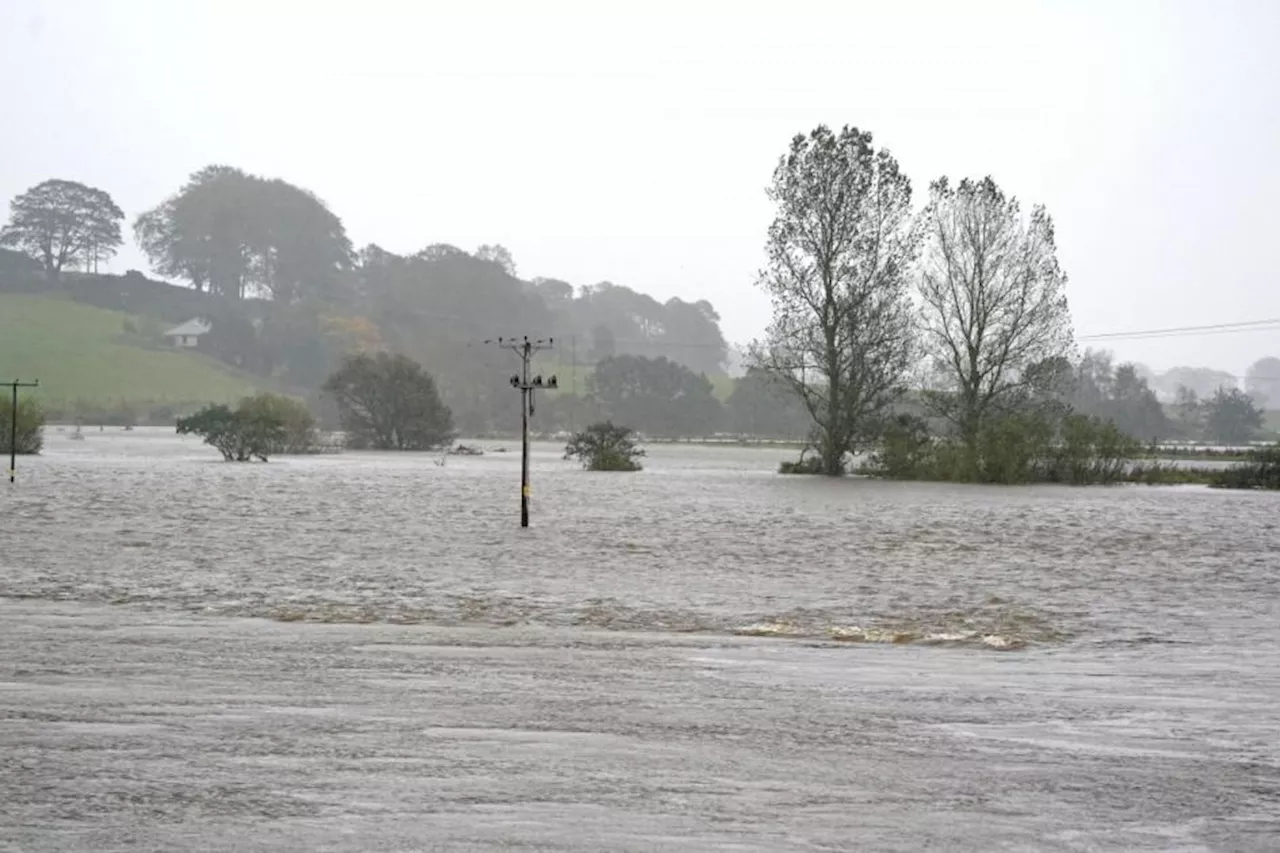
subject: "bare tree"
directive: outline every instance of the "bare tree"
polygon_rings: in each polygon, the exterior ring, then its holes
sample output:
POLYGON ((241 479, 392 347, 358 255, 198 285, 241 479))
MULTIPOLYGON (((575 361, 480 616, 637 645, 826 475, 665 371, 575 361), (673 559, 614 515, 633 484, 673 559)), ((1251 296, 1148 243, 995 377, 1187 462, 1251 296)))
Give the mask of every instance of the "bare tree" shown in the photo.
POLYGON ((930 185, 930 200, 919 220, 923 241, 919 277, 924 345, 943 386, 926 394, 935 413, 950 420, 971 448, 987 418, 1020 400, 1033 378, 1028 368, 1049 359, 1070 356, 1073 336, 1065 290, 1066 276, 1057 263, 1052 220, 1042 206, 1035 207, 1024 224, 1017 198, 1007 198, 990 177, 977 181, 966 179, 953 188, 944 177, 930 185))
POLYGON ((838 135, 821 125, 807 136, 797 135, 776 168, 768 195, 778 208, 767 238, 768 262, 759 279, 773 302, 773 317, 764 342, 752 346, 754 364, 781 379, 800 397, 813 422, 813 438, 825 475, 836 476, 844 472, 843 457, 875 434, 880 416, 903 392, 912 349, 908 274, 916 246, 910 226, 910 183, 887 150, 873 148, 871 134, 846 125, 838 135))

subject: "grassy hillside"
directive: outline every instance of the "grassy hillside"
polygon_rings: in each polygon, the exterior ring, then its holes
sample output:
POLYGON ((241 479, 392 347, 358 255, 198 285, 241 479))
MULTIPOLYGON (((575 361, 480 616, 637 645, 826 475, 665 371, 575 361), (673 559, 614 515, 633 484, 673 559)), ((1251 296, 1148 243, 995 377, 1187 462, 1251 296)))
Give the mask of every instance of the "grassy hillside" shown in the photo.
POLYGON ((142 328, 147 322, 119 312, 96 308, 61 298, 19 294, 0 294, 0 381, 13 378, 40 379, 39 399, 50 409, 68 409, 77 404, 108 408, 122 404, 183 406, 211 402, 231 402, 267 384, 260 379, 237 372, 206 355, 147 347, 140 335, 126 333, 128 327, 142 328))

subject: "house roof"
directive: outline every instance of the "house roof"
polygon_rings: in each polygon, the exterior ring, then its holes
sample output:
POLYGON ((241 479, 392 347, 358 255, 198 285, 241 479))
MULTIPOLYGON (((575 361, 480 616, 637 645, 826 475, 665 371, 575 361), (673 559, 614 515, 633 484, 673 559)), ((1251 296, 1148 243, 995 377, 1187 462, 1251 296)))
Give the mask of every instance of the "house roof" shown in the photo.
POLYGON ((184 323, 170 329, 164 333, 166 337, 171 336, 197 336, 205 334, 211 331, 211 325, 209 322, 199 318, 194 318, 184 323))

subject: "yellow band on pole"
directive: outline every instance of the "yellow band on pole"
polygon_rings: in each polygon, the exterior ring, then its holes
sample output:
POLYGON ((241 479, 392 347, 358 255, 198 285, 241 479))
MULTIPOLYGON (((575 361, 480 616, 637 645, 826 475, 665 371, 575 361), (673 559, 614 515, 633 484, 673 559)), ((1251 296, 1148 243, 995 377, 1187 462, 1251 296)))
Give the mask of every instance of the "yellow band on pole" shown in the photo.
POLYGON ((531 497, 531 487, 527 485, 522 486, 522 497, 527 497, 525 498, 531 497))

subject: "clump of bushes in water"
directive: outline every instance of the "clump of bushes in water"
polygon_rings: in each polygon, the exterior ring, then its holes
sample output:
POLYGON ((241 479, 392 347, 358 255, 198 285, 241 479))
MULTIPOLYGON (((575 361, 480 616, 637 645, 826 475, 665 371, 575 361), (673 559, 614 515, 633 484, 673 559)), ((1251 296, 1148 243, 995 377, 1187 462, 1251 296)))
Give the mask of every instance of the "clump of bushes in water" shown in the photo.
POLYGON ((317 452, 320 448, 320 443, 316 420, 305 404, 293 398, 276 394, 263 393, 242 400, 239 411, 248 411, 250 417, 272 418, 282 426, 282 434, 277 443, 270 448, 273 454, 301 454, 317 452))
POLYGON ((1059 483, 1078 485, 1119 483, 1128 480, 1132 462, 1144 451, 1141 443, 1121 432, 1112 422, 1072 413, 1056 419, 1038 411, 1013 413, 993 419, 981 427, 971 442, 932 435, 925 421, 909 414, 896 417, 883 432, 880 446, 859 472, 870 476, 894 479, 1004 484, 1059 483))
POLYGON ((319 444, 315 421, 304 405, 290 398, 271 394, 261 394, 242 399, 235 411, 224 405, 207 406, 189 417, 177 420, 177 433, 200 435, 205 442, 218 450, 226 461, 268 460, 269 455, 310 452, 317 449, 319 444))
POLYGON ((1210 485, 1219 488, 1280 490, 1280 445, 1249 451, 1248 461, 1213 473, 1210 485))
POLYGON ((440 399, 434 377, 419 364, 403 355, 381 352, 376 354, 360 353, 347 355, 339 367, 326 381, 322 390, 335 403, 348 446, 357 449, 424 451, 450 444, 455 436, 452 411, 440 399))
POLYGON ((627 472, 638 471, 643 468, 637 459, 645 455, 645 451, 637 446, 633 429, 606 421, 590 425, 582 431, 573 435, 565 447, 564 459, 577 458, 585 469, 595 471, 620 471, 627 472))
POLYGON ((7 456, 12 447, 19 455, 36 455, 43 449, 43 429, 45 422, 45 415, 40 405, 33 400, 20 398, 17 405, 17 419, 16 442, 12 432, 14 411, 11 397, 6 393, 0 400, 0 450, 7 456))
POLYGON ((1207 485, 1212 483, 1217 471, 1213 469, 1156 462, 1138 463, 1130 467, 1126 477, 1127 482, 1146 485, 1207 485))

